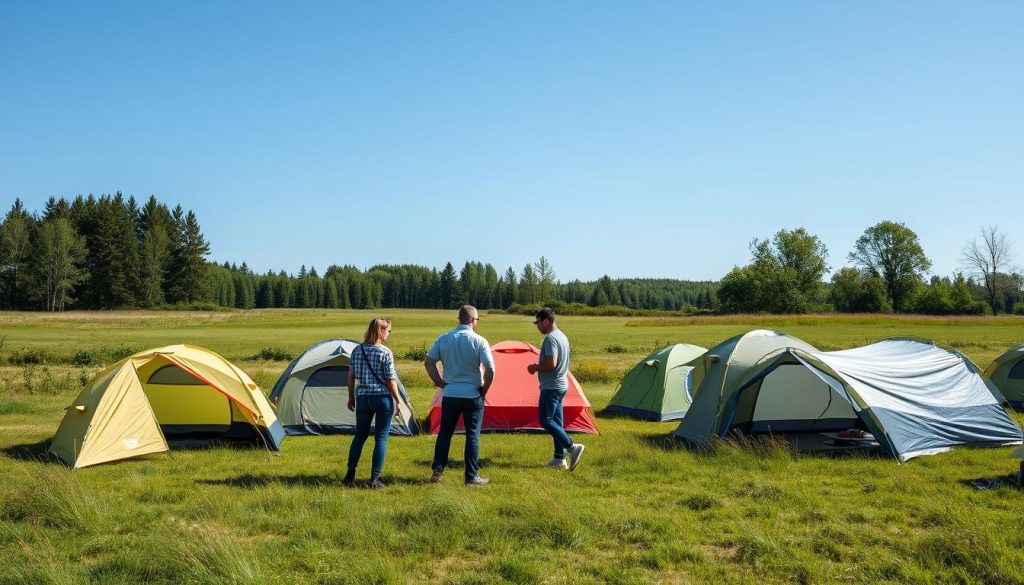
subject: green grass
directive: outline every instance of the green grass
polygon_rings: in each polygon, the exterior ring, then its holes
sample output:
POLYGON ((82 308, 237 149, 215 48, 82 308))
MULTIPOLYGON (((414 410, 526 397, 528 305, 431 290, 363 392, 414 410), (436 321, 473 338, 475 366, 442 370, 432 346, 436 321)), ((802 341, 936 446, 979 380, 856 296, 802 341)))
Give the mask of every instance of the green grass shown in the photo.
MULTIPOLYGON (((573 474, 541 468, 550 455, 550 438, 532 434, 484 435, 481 452, 484 473, 494 482, 482 490, 465 489, 454 472, 440 485, 428 483, 433 437, 391 438, 383 491, 342 487, 341 478, 349 436, 287 438, 280 457, 260 450, 221 448, 193 449, 74 471, 46 459, 45 444, 83 382, 123 348, 145 348, 184 342, 207 346, 233 360, 267 390, 287 364, 286 359, 325 337, 359 337, 374 312, 282 310, 220 313, 135 312, 53 315, 0 312, 0 584, 13 583, 652 583, 832 583, 1024 583, 1024 493, 1008 486, 977 492, 966 483, 976 477, 1004 478, 1018 466, 1007 449, 962 449, 897 465, 895 460, 863 456, 834 458, 794 453, 778 442, 759 440, 719 444, 710 452, 689 451, 666 438, 676 425, 599 417, 600 436, 580 437, 589 446, 583 464, 573 474)), ((825 349, 847 348, 895 335, 928 338, 963 352, 982 368, 1006 348, 1024 340, 1020 321, 1014 318, 786 317, 747 316, 715 318, 566 317, 559 321, 573 343, 574 363, 595 410, 606 405, 621 374, 655 347, 678 341, 707 346, 752 328, 780 329, 825 349)), ((431 311, 385 311, 395 322, 391 342, 418 415, 425 416, 433 392, 419 362, 424 347, 454 322, 454 314, 431 311)), ((539 336, 529 317, 484 314, 478 330, 492 342, 518 338, 538 345, 539 336)), ((370 445, 361 461, 359 486, 365 485, 370 445)), ((463 442, 456 438, 451 454, 458 466, 463 442)))

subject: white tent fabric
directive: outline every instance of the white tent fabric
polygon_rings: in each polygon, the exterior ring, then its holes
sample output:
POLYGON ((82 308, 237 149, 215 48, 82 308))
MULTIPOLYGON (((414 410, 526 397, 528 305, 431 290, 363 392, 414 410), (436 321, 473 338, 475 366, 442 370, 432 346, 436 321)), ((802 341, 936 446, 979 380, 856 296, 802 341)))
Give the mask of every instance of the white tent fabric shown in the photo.
MULTIPOLYGON (((908 339, 892 339, 849 350, 822 352, 802 343, 764 347, 760 358, 735 354, 743 335, 710 350, 708 354, 722 353, 726 370, 738 376, 731 381, 711 370, 699 389, 695 402, 674 434, 698 445, 707 445, 710 435, 725 436, 738 420, 752 429, 776 428, 780 430, 800 417, 786 410, 799 411, 806 401, 814 400, 814 386, 822 397, 828 397, 820 414, 811 415, 805 429, 817 429, 813 419, 841 424, 852 413, 873 433, 883 449, 902 461, 921 455, 939 453, 957 445, 1021 445, 1023 433, 1003 409, 995 393, 968 358, 929 343, 908 339), (801 364, 810 377, 793 370, 801 364), (760 405, 761 399, 774 403, 760 405), (850 406, 838 405, 837 400, 850 406)), ((788 340, 776 337, 776 343, 788 340)))
POLYGON ((971 362, 961 355, 923 342, 907 339, 892 339, 849 350, 816 353, 813 357, 831 368, 856 394, 881 424, 884 440, 903 462, 915 456, 938 453, 960 444, 1009 445, 1022 443, 1022 432, 1010 418, 971 362))

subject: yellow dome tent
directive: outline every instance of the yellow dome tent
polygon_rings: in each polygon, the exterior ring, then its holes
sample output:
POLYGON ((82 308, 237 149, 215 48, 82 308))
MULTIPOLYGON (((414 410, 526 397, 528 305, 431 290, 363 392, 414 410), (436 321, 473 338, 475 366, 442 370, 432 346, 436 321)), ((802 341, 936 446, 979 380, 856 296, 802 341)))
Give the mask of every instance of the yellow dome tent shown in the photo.
POLYGON ((258 386, 241 370, 215 352, 193 345, 173 345, 137 353, 107 368, 98 374, 69 407, 49 447, 49 451, 73 467, 77 468, 169 450, 168 440, 250 440, 278 451, 285 433, 268 401, 258 386))

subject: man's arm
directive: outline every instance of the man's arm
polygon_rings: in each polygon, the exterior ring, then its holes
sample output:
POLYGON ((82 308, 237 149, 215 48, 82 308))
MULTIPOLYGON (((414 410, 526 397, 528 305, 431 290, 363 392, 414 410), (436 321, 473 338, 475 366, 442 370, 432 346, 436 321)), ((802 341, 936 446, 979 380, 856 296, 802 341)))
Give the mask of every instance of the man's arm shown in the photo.
POLYGON ((480 389, 481 396, 485 396, 493 382, 494 374, 494 368, 485 365, 483 373, 483 385, 480 389))
POLYGON ((446 384, 440 374, 437 367, 437 360, 427 357, 424 362, 425 370, 428 376, 437 388, 444 388, 446 384))
POLYGON ((555 356, 550 356, 545 360, 538 364, 528 364, 528 371, 532 374, 539 372, 546 372, 554 370, 556 367, 556 361, 555 356))

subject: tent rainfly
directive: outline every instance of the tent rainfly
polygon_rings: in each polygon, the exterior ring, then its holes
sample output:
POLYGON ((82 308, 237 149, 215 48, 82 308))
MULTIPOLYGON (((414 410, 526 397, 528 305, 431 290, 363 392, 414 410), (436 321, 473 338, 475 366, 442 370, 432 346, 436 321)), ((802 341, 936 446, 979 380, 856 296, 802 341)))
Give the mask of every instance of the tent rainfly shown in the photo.
POLYGON ((240 369, 212 351, 192 345, 174 345, 137 353, 105 369, 96 376, 69 407, 49 447, 50 452, 75 468, 79 468, 168 450, 168 440, 197 441, 221 440, 254 442, 278 451, 284 432, 262 390, 240 369))
MULTIPOLYGON (((495 363, 495 377, 486 396, 482 431, 543 431, 538 414, 539 388, 537 378, 527 372, 527 365, 538 362, 540 349, 522 341, 504 341, 496 344, 491 348, 495 363)), ((590 404, 572 372, 567 375, 569 387, 563 401, 564 427, 568 432, 599 433, 590 410, 590 404)), ((440 429, 440 412, 443 392, 439 389, 433 399, 429 416, 430 434, 437 434, 440 429)), ((464 432, 463 422, 460 417, 457 428, 458 432, 464 432)))
POLYGON ((824 431, 859 427, 872 433, 883 451, 904 462, 913 457, 943 452, 957 445, 1002 446, 1022 443, 1022 431, 1008 416, 977 370, 964 356, 920 341, 908 339, 890 339, 855 349, 821 353, 805 343, 777 332, 756 331, 730 339, 709 350, 703 360, 705 366, 693 404, 674 434, 696 445, 707 445, 712 436, 724 436, 735 429, 746 433, 824 431))
POLYGON ((659 421, 679 420, 684 416, 692 400, 690 375, 694 368, 693 361, 698 359, 708 350, 694 345, 680 343, 658 349, 635 365, 623 378, 605 410, 646 420, 659 421))
MULTIPOLYGON (((355 431, 355 414, 347 409, 347 382, 351 353, 360 343, 347 339, 329 339, 316 344, 305 351, 287 367, 275 384, 269 398, 276 407, 277 415, 288 435, 309 435, 351 433, 355 431)), ((420 432, 407 392, 399 378, 397 382, 401 400, 392 423, 391 434, 410 436, 420 432)))

